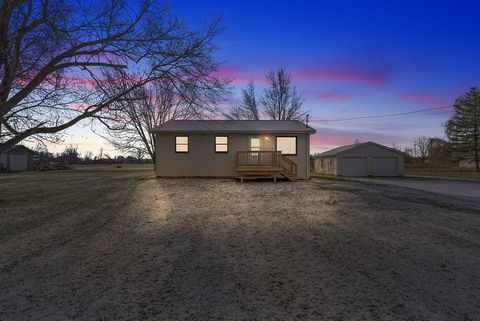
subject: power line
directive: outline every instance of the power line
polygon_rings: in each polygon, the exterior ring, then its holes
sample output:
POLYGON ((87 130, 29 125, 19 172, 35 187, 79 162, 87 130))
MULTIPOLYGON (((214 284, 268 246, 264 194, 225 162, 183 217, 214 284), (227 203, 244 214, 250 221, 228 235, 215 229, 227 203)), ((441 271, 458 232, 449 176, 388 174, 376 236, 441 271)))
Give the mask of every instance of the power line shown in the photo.
POLYGON ((424 112, 449 108, 454 107, 451 105, 447 106, 435 107, 425 109, 421 109, 413 111, 400 113, 391 114, 375 115, 366 116, 352 117, 347 118, 331 119, 321 119, 315 120, 313 119, 309 121, 311 122, 330 122, 347 121, 351 120, 372 119, 379 118, 392 117, 408 115, 424 112))

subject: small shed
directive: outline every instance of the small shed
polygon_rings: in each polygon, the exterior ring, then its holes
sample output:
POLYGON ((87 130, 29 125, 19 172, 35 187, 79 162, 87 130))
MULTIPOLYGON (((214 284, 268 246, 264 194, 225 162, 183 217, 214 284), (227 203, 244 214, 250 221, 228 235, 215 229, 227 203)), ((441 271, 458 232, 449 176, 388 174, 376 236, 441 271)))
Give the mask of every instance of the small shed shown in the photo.
POLYGON ((28 171, 34 169, 34 158, 37 154, 30 149, 22 145, 17 145, 13 147, 0 154, 0 171, 9 171, 13 172, 20 171, 28 171))
POLYGON ((458 167, 461 169, 476 169, 476 164, 474 160, 461 160, 463 161, 459 161, 458 167))
POLYGON ((404 170, 404 164, 405 154, 398 150, 372 142, 366 142, 357 144, 342 146, 315 156, 314 161, 314 171, 320 173, 342 176, 352 176, 356 177, 367 176, 381 176, 385 177, 390 176, 403 176, 404 170))

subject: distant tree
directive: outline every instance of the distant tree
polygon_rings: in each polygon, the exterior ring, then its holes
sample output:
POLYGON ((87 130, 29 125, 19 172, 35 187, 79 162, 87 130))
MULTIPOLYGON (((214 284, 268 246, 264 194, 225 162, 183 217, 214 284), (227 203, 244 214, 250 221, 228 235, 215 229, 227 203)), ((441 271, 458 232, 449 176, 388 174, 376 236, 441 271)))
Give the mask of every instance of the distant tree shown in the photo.
POLYGON ((359 139, 355 139, 353 143, 354 144, 356 145, 359 144, 363 143, 363 141, 359 139))
POLYGON ((414 141, 414 148, 416 155, 416 156, 421 162, 425 162, 427 158, 428 154, 430 139, 429 137, 423 136, 418 136, 414 141))
MULTIPOLYGON (((138 160, 139 164, 143 158, 145 154, 143 150, 139 149, 136 152, 136 159, 138 160)), ((153 157, 152 159, 154 159, 153 157)))
POLYGON ((303 120, 306 115, 306 111, 303 110, 304 99, 298 92, 295 86, 291 85, 291 75, 282 68, 276 70, 272 70, 266 74, 266 78, 269 85, 265 90, 261 100, 264 108, 264 112, 268 118, 275 120, 303 120))
POLYGON ((71 145, 67 147, 66 147, 62 153, 61 154, 60 159, 63 160, 68 161, 69 164, 76 164, 80 163, 80 153, 78 152, 78 148, 71 145))
POLYGON ((447 136, 451 144, 454 154, 455 160, 460 161, 460 160, 473 161, 475 164, 477 171, 480 171, 480 92, 478 88, 472 87, 463 95, 457 98, 454 105, 454 114, 450 120, 446 123, 445 128, 447 136))
POLYGON ((133 164, 136 163, 136 158, 132 156, 127 156, 125 159, 125 163, 129 164, 133 164))
POLYGON ((38 155, 43 156, 41 157, 48 160, 52 160, 54 159, 54 155, 48 151, 48 147, 44 144, 40 142, 39 141, 34 149, 34 150, 38 155))
POLYGON ((260 116, 259 107, 257 103, 257 99, 255 90, 255 86, 253 82, 249 82, 246 88, 242 89, 242 101, 240 105, 228 111, 225 115, 228 119, 243 120, 259 120, 260 116))
POLYGON ((84 154, 84 155, 83 159, 84 163, 88 164, 92 162, 93 160, 93 153, 90 151, 86 151, 84 154))
POLYGON ((452 151, 451 144, 447 141, 440 138, 430 138, 428 146, 428 162, 432 164, 446 166, 450 165, 452 155, 452 151))
POLYGON ((405 151, 403 152, 410 156, 411 159, 412 157, 412 159, 416 157, 414 148, 412 147, 405 147, 403 151, 405 151))

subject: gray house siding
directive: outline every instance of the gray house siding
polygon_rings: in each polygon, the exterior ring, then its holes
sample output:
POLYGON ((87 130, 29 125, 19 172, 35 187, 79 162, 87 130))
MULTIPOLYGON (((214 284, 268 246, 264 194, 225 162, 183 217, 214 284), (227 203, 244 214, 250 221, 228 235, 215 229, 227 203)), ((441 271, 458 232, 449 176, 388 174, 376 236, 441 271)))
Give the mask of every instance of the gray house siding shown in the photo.
POLYGON ((249 142, 249 138, 254 137, 260 137, 260 150, 272 151, 276 149, 276 136, 297 136, 297 155, 293 156, 286 156, 291 160, 297 164, 297 179, 309 179, 309 134, 296 134, 288 133, 282 134, 278 133, 274 134, 239 134, 187 133, 183 132, 181 133, 162 133, 156 134, 156 175, 160 177, 232 177, 237 176, 236 169, 236 163, 237 151, 247 151, 250 149, 249 142), (189 136, 189 153, 175 153, 175 136, 189 136), (228 153, 215 153, 215 136, 228 136, 228 153))

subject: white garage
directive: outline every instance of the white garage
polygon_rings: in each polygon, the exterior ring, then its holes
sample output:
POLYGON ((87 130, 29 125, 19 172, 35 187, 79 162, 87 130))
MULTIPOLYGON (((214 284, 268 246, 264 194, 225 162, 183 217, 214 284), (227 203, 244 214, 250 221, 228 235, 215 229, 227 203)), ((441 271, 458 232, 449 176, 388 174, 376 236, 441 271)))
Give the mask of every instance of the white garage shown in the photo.
POLYGON ((373 161, 372 168, 373 176, 398 176, 398 170, 397 172, 398 164, 397 166, 398 158, 394 157, 373 157, 373 161))
POLYGON ((0 172, 4 171, 8 171, 12 172, 33 170, 33 156, 37 154, 30 149, 22 145, 17 145, 0 154, 0 172))
POLYGON ((363 157, 344 157, 342 160, 343 175, 346 176, 367 176, 367 158, 363 157))
POLYGON ((404 170, 404 160, 405 154, 398 150, 372 142, 342 146, 315 156, 314 163, 314 171, 320 173, 342 176, 356 177, 367 176, 377 176, 382 177, 403 176, 404 170))

